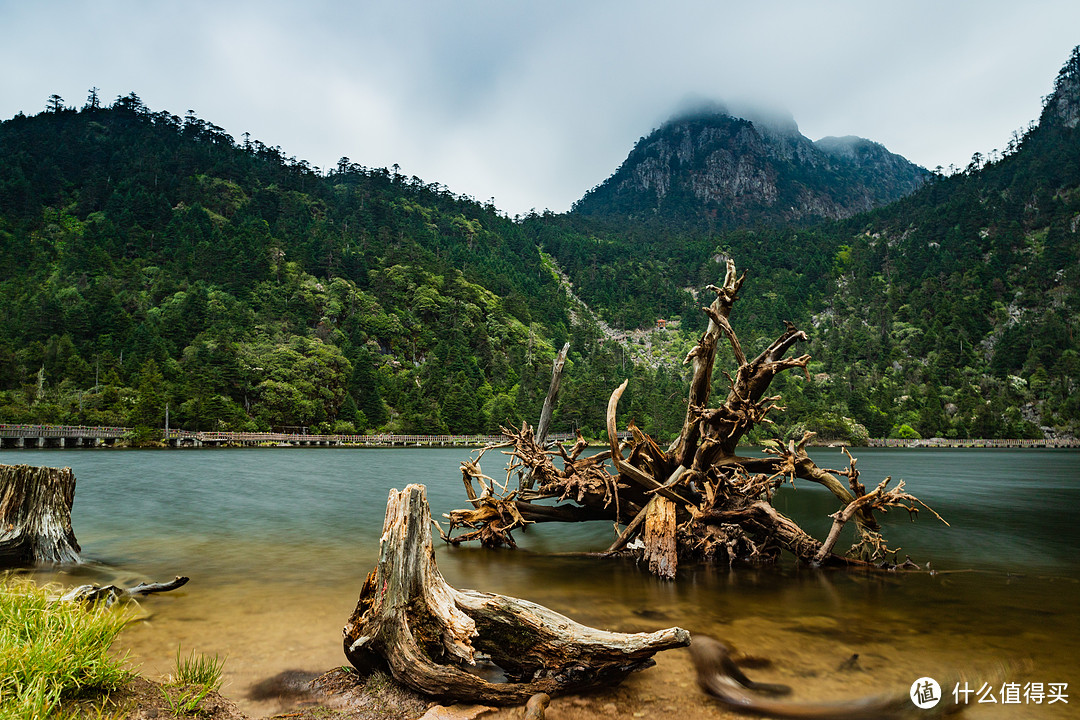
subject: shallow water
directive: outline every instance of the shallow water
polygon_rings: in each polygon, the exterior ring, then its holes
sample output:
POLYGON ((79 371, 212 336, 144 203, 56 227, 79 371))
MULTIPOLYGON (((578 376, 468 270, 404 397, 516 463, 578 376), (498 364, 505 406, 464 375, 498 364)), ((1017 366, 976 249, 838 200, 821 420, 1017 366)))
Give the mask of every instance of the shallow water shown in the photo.
MULTIPOLYGON (((1074 451, 864 449, 856 454, 867 487, 890 474, 949 521, 947 528, 924 510, 913 525, 902 510, 884 516, 885 537, 920 564, 931 559, 938 574, 874 575, 781 568, 759 571, 681 567, 676 583, 658 582, 629 562, 570 557, 556 553, 603 549, 614 532, 608 524, 548 526, 517 534, 520 551, 437 547, 439 566, 449 583, 536 600, 585 623, 628 632, 676 625, 725 638, 743 652, 772 659, 775 668, 755 671, 762 679, 791 683, 800 698, 849 697, 908 687, 918 676, 950 677, 963 670, 976 689, 984 682, 1063 682, 1080 694, 1080 565, 1076 560, 1080 536, 1074 513, 1080 505, 1080 454, 1074 451), (858 670, 840 671, 836 668, 857 652, 858 670)), ((376 557, 387 492, 411 482, 424 482, 434 515, 465 506, 458 463, 470 453, 461 449, 313 449, 150 450, 0 450, 0 463, 72 466, 78 479, 72 522, 89 565, 62 573, 40 573, 65 583, 163 581, 179 573, 192 577, 187 588, 142 601, 146 619, 124 632, 119 643, 148 677, 169 674, 177 648, 227 656, 224 691, 254 715, 274 712, 280 707, 244 698, 251 684, 286 669, 325 670, 343 663, 340 630, 376 557)), ((708 702, 683 703, 688 693, 696 694, 684 650, 658 655, 658 667, 631 677, 622 689, 599 695, 594 706, 555 702, 549 718, 587 716, 610 701, 631 703, 651 717, 677 707, 690 718, 718 716, 708 702)), ((823 538, 836 505, 824 489, 802 481, 778 496, 777 507, 823 538)), ((975 704, 966 717, 1071 718, 1080 696, 1051 705, 975 704)), ((845 458, 833 449, 812 453, 821 466, 843 467, 845 458)), ((488 453, 483 468, 497 478, 500 456, 488 453)))

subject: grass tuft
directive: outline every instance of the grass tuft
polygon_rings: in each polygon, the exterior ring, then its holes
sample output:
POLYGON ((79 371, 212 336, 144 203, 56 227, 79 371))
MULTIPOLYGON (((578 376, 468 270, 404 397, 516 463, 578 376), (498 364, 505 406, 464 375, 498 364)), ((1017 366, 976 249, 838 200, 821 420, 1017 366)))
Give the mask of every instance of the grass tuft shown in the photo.
POLYGON ((185 659, 178 646, 175 663, 176 669, 173 681, 169 687, 162 687, 161 691, 166 702, 174 716, 196 715, 201 712, 200 703, 211 692, 220 689, 222 682, 222 672, 225 659, 214 656, 196 655, 193 650, 185 659))
POLYGON ((123 668, 124 659, 110 656, 109 647, 131 618, 131 613, 107 609, 102 605, 90 606, 53 600, 56 593, 24 580, 0 576, 0 718, 15 717, 36 720, 57 716, 62 702, 114 689, 123 684, 131 675, 123 668))
POLYGON ((186 658, 182 657, 181 648, 178 646, 176 657, 176 684, 196 685, 206 687, 212 691, 218 690, 222 683, 222 672, 225 660, 217 655, 210 656, 202 655, 197 656, 193 650, 186 658))
POLYGON ((183 686, 185 687, 174 688, 175 692, 165 687, 160 687, 161 693, 173 716, 179 717, 183 715, 194 715, 199 714, 201 701, 211 692, 210 688, 205 686, 183 686))

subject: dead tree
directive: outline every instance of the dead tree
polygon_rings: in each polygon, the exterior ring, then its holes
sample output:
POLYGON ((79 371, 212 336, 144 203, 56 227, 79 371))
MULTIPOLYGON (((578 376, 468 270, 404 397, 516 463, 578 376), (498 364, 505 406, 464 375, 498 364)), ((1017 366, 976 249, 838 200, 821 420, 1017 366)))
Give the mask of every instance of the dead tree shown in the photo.
POLYGON ((796 344, 809 338, 789 322, 783 333, 755 358, 747 358, 729 318, 745 278, 728 259, 724 284, 708 288, 716 297, 703 311, 709 319, 708 327, 684 361, 692 366, 685 421, 678 438, 666 449, 631 423, 629 441, 619 442, 615 411, 628 382, 613 390, 605 416, 610 449, 596 456, 581 457, 586 444, 581 440, 568 452, 560 447, 548 451, 534 443, 526 425, 521 431, 504 430, 511 457, 506 481, 500 485, 481 471, 478 459, 461 464, 467 492, 474 509, 447 513, 451 528, 443 536, 451 542, 479 539, 486 545, 513 544, 511 531, 528 523, 598 515, 623 527, 607 552, 618 553, 639 535, 651 571, 664 578, 674 577, 680 556, 725 563, 772 563, 786 550, 808 565, 885 566, 889 551, 874 512, 903 507, 914 519, 922 502, 903 490, 903 483, 887 490, 888 478, 869 494, 859 481, 856 460, 848 454, 848 468, 833 471, 817 466, 805 451, 810 432, 797 441, 773 442, 767 458, 742 457, 737 454, 738 443, 756 426, 773 423, 768 414, 783 410, 779 395, 767 395, 773 377, 790 369, 806 370, 811 356, 785 357, 796 344), (781 484, 798 480, 820 483, 836 497, 839 507, 829 537, 823 542, 812 537, 773 507, 772 497, 781 484), (737 365, 733 373, 724 373, 729 390, 722 404, 708 408, 718 345, 726 339, 737 365), (844 557, 833 552, 841 528, 853 520, 858 539, 844 557), (510 473, 524 470, 536 479, 536 487, 510 488, 510 473), (538 499, 574 500, 577 505, 540 505, 538 499), (614 475, 604 467, 609 458, 615 469, 614 475))
POLYGON ((424 486, 412 484, 403 491, 390 491, 377 566, 366 578, 356 608, 343 629, 346 658, 360 671, 386 667, 397 681, 426 695, 453 700, 499 704, 520 704, 539 692, 553 695, 620 682, 629 673, 653 665, 656 651, 689 645, 689 632, 675 627, 651 633, 624 634, 590 628, 541 606, 524 600, 472 590, 458 590, 445 583, 436 565, 430 527, 432 523, 424 486))
POLYGON ((76 479, 70 468, 37 467, 26 465, 0 465, 0 567, 17 567, 48 563, 80 563, 80 547, 73 532, 70 515, 74 497, 76 479))
MULTIPOLYGON (((554 360, 552 378, 534 437, 535 444, 540 447, 544 447, 548 433, 555 406, 560 388, 562 375, 570 345, 567 341, 554 360)), ((533 473, 531 469, 522 477, 521 486, 525 489, 531 489, 534 483, 533 473)))

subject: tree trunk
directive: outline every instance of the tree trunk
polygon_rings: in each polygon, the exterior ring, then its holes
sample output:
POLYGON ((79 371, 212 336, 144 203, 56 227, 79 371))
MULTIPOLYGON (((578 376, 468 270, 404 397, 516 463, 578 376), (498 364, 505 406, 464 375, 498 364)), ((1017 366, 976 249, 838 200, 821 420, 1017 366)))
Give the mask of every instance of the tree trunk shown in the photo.
POLYGON ((644 526, 643 541, 645 546, 644 556, 652 573, 664 579, 674 579, 678 562, 676 542, 676 516, 675 503, 665 497, 657 497, 647 505, 644 526))
POLYGON ((570 345, 567 341, 554 360, 552 377, 548 393, 545 400, 535 434, 535 441, 537 445, 542 447, 546 440, 558 395, 560 388, 562 375, 570 345))
POLYGON ((349 662, 362 671, 386 666, 397 681, 424 694, 444 699, 495 704, 519 704, 541 691, 552 696, 596 686, 619 683, 628 673, 651 666, 656 651, 689 645, 689 632, 675 627, 651 633, 623 634, 591 628, 529 601, 471 590, 458 590, 445 583, 436 565, 430 530, 431 520, 424 486, 415 484, 389 494, 378 565, 367 577, 355 609, 344 628, 344 650, 349 662), (479 675, 484 668, 505 681, 492 681, 479 675))
MULTIPOLYGON (((554 360, 552 377, 547 396, 543 405, 540 418, 534 436, 534 441, 537 447, 544 448, 558 395, 560 388, 562 375, 569 350, 570 343, 566 342, 554 360)), ((533 487, 535 480, 532 467, 521 480, 521 489, 528 490, 533 487)))
POLYGON ((0 465, 0 567, 17 567, 48 563, 80 563, 80 548, 72 529, 70 515, 74 497, 76 479, 70 468, 58 468, 0 465))

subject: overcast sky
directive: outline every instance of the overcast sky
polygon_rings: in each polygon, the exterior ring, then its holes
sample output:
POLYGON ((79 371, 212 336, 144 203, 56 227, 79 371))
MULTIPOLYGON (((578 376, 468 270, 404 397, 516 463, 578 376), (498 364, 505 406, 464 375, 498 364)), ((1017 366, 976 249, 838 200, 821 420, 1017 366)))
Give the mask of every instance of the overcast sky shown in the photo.
POLYGON ((1004 147, 1011 133, 1036 118, 1060 68, 1080 39, 1080 2, 908 0, 902 3, 791 1, 473 0, 299 2, 214 0, 208 2, 0 0, 0 119, 40 112, 52 92, 79 107, 95 85, 107 102, 134 90, 152 111, 166 110, 181 117, 188 109, 240 139, 243 133, 321 168, 333 167, 342 155, 371 168, 399 164, 403 172, 495 204, 510 215, 548 208, 560 212, 613 172, 636 142, 692 98, 756 104, 790 112, 806 136, 857 135, 871 139, 927 168, 967 165, 973 153, 1004 147))

